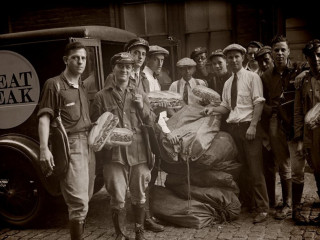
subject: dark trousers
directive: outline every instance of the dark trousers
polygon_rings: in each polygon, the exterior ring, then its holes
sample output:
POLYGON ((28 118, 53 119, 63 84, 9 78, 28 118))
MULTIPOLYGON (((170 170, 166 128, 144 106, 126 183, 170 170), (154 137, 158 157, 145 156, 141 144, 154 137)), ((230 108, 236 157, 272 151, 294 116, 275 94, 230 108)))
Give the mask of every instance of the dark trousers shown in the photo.
MULTIPOLYGON (((235 123, 237 124, 229 123, 228 126, 228 131, 233 138, 236 144, 238 151, 238 158, 243 166, 241 171, 239 180, 240 196, 244 196, 240 192, 246 192, 249 188, 249 193, 252 198, 253 202, 250 202, 250 204, 255 204, 250 207, 256 207, 257 212, 267 212, 269 208, 269 202, 263 168, 262 148, 261 127, 258 123, 255 139, 250 141, 246 139, 246 134, 247 130, 250 125, 250 122, 235 123)), ((248 199, 240 199, 241 200, 245 201, 248 199)))

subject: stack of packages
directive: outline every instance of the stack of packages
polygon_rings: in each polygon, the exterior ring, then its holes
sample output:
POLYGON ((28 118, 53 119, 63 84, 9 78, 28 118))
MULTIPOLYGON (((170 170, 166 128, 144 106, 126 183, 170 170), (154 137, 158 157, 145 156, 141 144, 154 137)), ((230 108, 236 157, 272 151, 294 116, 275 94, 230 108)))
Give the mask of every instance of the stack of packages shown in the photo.
POLYGON ((220 131, 220 114, 204 116, 200 113, 204 108, 199 105, 186 105, 178 112, 173 115, 167 122, 167 124, 172 133, 180 136, 182 140, 178 146, 172 146, 167 140, 162 133, 159 133, 159 139, 161 150, 161 169, 167 173, 165 187, 155 186, 152 192, 152 206, 154 215, 160 219, 179 226, 199 229, 214 224, 234 220, 239 216, 241 208, 240 202, 238 198, 239 190, 235 180, 237 179, 241 165, 237 160, 237 150, 234 142, 232 138, 228 133, 220 131))

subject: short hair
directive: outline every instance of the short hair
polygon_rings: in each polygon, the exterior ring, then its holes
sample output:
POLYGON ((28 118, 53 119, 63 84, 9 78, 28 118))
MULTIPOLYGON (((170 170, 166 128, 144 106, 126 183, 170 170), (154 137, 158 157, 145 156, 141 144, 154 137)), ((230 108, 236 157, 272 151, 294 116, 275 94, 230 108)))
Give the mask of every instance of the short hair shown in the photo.
POLYGON ((319 46, 320 48, 320 40, 316 39, 312 39, 314 40, 309 41, 305 46, 302 51, 305 56, 312 56, 312 55, 318 48, 319 46))
POLYGON ((282 42, 286 42, 286 43, 289 47, 289 43, 287 39, 287 38, 282 35, 277 35, 271 40, 271 44, 270 44, 272 48, 276 43, 282 42))
POLYGON ((69 55, 72 50, 85 49, 86 53, 87 51, 87 49, 85 45, 84 45, 80 42, 71 42, 67 44, 64 50, 64 56, 69 56, 69 55))

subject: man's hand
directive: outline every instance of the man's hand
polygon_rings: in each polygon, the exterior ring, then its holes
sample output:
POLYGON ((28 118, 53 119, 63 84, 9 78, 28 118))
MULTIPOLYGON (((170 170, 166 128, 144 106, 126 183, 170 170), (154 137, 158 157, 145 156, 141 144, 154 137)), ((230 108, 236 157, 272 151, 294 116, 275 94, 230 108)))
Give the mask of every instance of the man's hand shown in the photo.
POLYGON ((137 105, 137 106, 141 111, 143 108, 143 98, 141 94, 136 93, 134 96, 134 101, 137 105))
POLYGON ((206 107, 199 113, 205 116, 212 114, 214 112, 214 108, 216 107, 212 106, 208 106, 206 107))
POLYGON ((166 137, 171 144, 173 145, 178 144, 180 140, 180 136, 178 135, 176 135, 176 136, 171 133, 168 133, 167 132, 166 137))
POLYGON ((46 176, 46 177, 50 176, 53 172, 53 169, 55 165, 54 163, 53 156, 51 152, 47 146, 43 148, 40 148, 40 166, 43 172, 46 176))
POLYGON ((246 135, 246 139, 249 140, 253 140, 255 139, 256 131, 256 127, 250 125, 248 129, 247 130, 246 135))
POLYGON ((298 154, 301 156, 303 156, 303 141, 298 141, 297 150, 298 154))

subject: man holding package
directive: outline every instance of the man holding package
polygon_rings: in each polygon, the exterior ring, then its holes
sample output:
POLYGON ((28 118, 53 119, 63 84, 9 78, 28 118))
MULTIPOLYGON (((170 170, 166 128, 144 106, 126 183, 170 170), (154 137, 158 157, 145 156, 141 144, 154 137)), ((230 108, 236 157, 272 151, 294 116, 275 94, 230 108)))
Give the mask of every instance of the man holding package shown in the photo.
POLYGON ((119 118, 119 122, 117 127, 130 129, 133 133, 133 139, 131 145, 127 146, 114 146, 110 145, 97 153, 105 159, 103 171, 106 189, 111 196, 112 219, 118 239, 129 239, 125 234, 125 219, 126 214, 125 203, 127 188, 129 187, 131 195, 131 201, 135 219, 135 225, 136 239, 145 239, 143 226, 145 215, 145 210, 144 206, 146 199, 145 192, 151 177, 148 165, 148 160, 150 156, 150 150, 147 143, 144 142, 144 138, 141 123, 152 125, 155 121, 147 96, 142 91, 135 87, 130 78, 133 68, 134 60, 131 54, 127 52, 122 52, 114 55, 111 60, 114 78, 110 84, 96 94, 91 111, 91 120, 96 121, 105 111, 110 112, 119 118))

